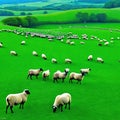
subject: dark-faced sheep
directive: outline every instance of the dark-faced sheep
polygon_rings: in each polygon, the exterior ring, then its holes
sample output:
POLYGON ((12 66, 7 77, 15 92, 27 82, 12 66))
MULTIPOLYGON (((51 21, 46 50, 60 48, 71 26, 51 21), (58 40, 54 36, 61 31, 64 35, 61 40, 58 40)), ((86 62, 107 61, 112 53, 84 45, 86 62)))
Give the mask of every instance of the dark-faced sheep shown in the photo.
POLYGON ((60 95, 57 95, 54 102, 54 103, 52 107, 53 108, 53 112, 56 112, 57 108, 61 108, 61 113, 63 110, 63 105, 65 105, 65 109, 66 109, 68 104, 68 109, 70 110, 71 99, 71 95, 68 93, 64 93, 60 95))
POLYGON ((23 110, 24 104, 27 100, 27 98, 30 93, 31 92, 27 89, 26 88, 23 92, 15 94, 9 94, 6 98, 6 113, 7 113, 9 106, 12 114, 13 112, 13 106, 16 105, 20 104, 20 108, 19 106, 20 110, 22 108, 23 110))

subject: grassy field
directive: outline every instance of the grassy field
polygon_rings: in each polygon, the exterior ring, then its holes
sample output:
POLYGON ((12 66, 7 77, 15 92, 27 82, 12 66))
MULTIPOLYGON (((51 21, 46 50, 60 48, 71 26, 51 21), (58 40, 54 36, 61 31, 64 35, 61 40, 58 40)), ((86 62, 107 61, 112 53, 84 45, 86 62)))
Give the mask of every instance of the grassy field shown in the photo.
MULTIPOLYGON (((61 42, 55 39, 52 43, 45 38, 31 37, 25 38, 25 36, 19 35, 13 33, 5 32, 0 32, 0 42, 3 42, 4 47, 0 49, 0 61, 1 65, 0 78, 0 109, 0 119, 9 120, 27 120, 25 119, 33 120, 37 119, 48 120, 62 120, 60 119, 69 120, 106 120, 116 120, 120 119, 119 111, 120 104, 119 100, 120 88, 119 90, 120 78, 120 63, 117 61, 120 60, 120 53, 119 55, 120 47, 120 40, 117 40, 117 37, 120 37, 119 33, 116 29, 115 25, 110 25, 108 24, 103 26, 104 28, 110 28, 110 26, 115 26, 113 33, 108 29, 107 30, 99 29, 84 28, 74 27, 72 29, 67 26, 63 25, 62 28, 56 28, 59 26, 54 26, 49 29, 49 28, 38 30, 40 29, 25 29, 21 28, 21 30, 27 31, 31 30, 32 31, 48 32, 52 34, 66 34, 69 32, 79 35, 80 38, 81 35, 86 33, 90 39, 86 40, 79 39, 73 40, 75 43, 73 46, 66 44, 66 38, 62 39, 65 41, 61 42), (74 80, 73 84, 69 84, 69 77, 68 75, 64 82, 54 83, 52 78, 53 74, 57 69, 62 71, 66 68, 70 68, 70 72, 79 72, 81 68, 86 68, 89 67, 93 70, 87 75, 86 75, 81 85, 76 83, 74 80), (25 104, 24 110, 20 110, 17 105, 14 108, 14 114, 11 114, 9 109, 8 114, 5 113, 5 106, 6 108, 5 100, 6 96, 10 93, 15 93, 22 92, 26 87, 31 91, 31 95, 28 97, 28 101, 25 104), (66 109, 62 112, 59 110, 55 113, 52 112, 52 105, 54 101, 56 95, 63 93, 64 92, 69 92, 72 96, 71 110, 66 109), (50 69, 51 73, 49 79, 45 80, 47 81, 42 80, 41 73, 38 80, 33 76, 33 80, 27 79, 27 73, 30 68, 39 68, 41 67, 45 70, 50 69), (90 35, 94 35, 101 39, 105 39, 110 41, 111 36, 115 38, 113 43, 108 46, 98 46, 98 40, 91 40, 90 35), (19 56, 12 56, 9 54, 10 50, 16 50, 19 56), (65 64, 64 61, 65 58, 70 58, 74 62, 71 64, 65 64), (96 60, 97 57, 102 57, 106 63, 97 63, 96 60), (44 61, 41 57, 41 53, 46 53, 48 60, 44 61), (50 59, 54 57, 58 60, 58 64, 52 64, 50 59), (38 57, 32 56, 33 49, 37 51, 39 55, 38 57), (93 61, 87 61, 87 57, 91 54, 93 55, 93 61), (26 46, 21 46, 20 44, 22 40, 26 40, 26 46), (84 45, 80 45, 80 41, 84 41, 86 43, 84 45)), ((9 28, 11 27, 5 26, 5 27, 0 24, 0 29, 5 28, 9 28)), ((93 25, 92 27, 96 27, 98 25, 97 24, 93 25)), ((12 27, 11 29, 17 29, 12 27)))

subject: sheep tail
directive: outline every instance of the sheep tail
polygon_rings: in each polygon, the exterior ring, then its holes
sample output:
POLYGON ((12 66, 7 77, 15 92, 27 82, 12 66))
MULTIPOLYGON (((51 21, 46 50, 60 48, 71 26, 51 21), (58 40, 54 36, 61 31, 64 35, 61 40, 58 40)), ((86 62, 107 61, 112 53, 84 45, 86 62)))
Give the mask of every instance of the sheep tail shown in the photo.
POLYGON ((7 97, 6 102, 7 107, 10 103, 9 104, 9 99, 7 97))

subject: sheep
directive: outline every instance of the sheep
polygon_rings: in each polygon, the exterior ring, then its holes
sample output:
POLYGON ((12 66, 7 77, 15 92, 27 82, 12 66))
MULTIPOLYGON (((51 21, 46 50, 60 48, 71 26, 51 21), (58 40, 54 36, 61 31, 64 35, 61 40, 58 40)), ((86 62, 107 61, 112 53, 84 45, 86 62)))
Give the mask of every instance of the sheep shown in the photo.
POLYGON ((48 78, 50 74, 50 70, 45 70, 47 71, 43 71, 42 76, 42 77, 44 80, 47 76, 48 78))
POLYGON ((10 106, 11 113, 13 113, 13 106, 16 105, 20 104, 20 108, 19 106, 20 110, 22 108, 23 109, 24 104, 27 100, 27 98, 30 93, 31 92, 27 89, 26 88, 23 92, 15 94, 9 94, 6 98, 6 115, 9 107, 10 106))
POLYGON ((102 58, 98 57, 97 58, 97 62, 104 63, 104 60, 102 58))
POLYGON ((72 41, 71 43, 70 41, 70 45, 74 45, 76 43, 72 41))
POLYGON ((81 71, 79 72, 86 74, 88 74, 91 70, 91 68, 83 68, 79 70, 81 71))
POLYGON ((57 60, 54 58, 52 58, 51 61, 53 63, 57 63, 57 60))
POLYGON ((82 80, 83 80, 85 73, 83 72, 81 73, 71 72, 69 78, 69 84, 70 82, 71 84, 73 79, 78 81, 78 84, 80 81, 80 85, 82 80))
POLYGON ((3 47, 3 43, 1 41, 0 44, 0 48, 3 47))
POLYGON ((47 60, 47 58, 45 54, 42 54, 41 57, 45 60, 47 60))
POLYGON ((21 45, 25 45, 26 43, 27 42, 23 41, 22 40, 21 45))
POLYGON ((27 79, 30 77, 31 80, 32 78, 32 76, 36 76, 37 80, 38 79, 39 73, 43 71, 43 69, 41 68, 39 69, 29 69, 27 79))
POLYGON ((67 67, 64 71, 64 72, 59 71, 59 70, 54 73, 53 78, 53 82, 56 82, 54 81, 58 82, 58 79, 62 79, 62 82, 64 82, 64 80, 66 77, 69 71, 69 69, 67 67))
POLYGON ((16 56, 18 55, 16 51, 10 51, 10 54, 16 56))
POLYGON ((89 55, 88 57, 88 61, 93 60, 93 55, 89 55))
POLYGON ((38 56, 38 53, 35 51, 33 51, 32 54, 34 56, 38 56))
POLYGON ((72 63, 72 60, 68 58, 66 58, 65 61, 65 63, 72 63))
POLYGON ((70 111, 71 98, 71 94, 69 93, 64 93, 60 95, 57 95, 54 101, 54 103, 52 107, 53 108, 53 112, 56 112, 57 108, 61 108, 61 113, 63 110, 63 105, 65 105, 65 110, 67 108, 67 104, 68 104, 68 108, 70 111))
POLYGON ((103 44, 106 46, 110 45, 109 44, 109 42, 107 41, 103 44))

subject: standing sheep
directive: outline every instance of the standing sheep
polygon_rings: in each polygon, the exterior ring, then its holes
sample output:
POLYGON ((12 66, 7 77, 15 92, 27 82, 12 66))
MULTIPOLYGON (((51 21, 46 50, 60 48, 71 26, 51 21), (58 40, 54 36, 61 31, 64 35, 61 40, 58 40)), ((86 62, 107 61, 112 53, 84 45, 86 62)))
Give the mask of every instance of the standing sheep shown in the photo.
POLYGON ((93 60, 93 55, 89 55, 88 57, 88 61, 93 60))
POLYGON ((57 60, 54 58, 52 58, 51 61, 53 63, 57 63, 57 60))
POLYGON ((59 71, 59 70, 54 73, 53 78, 53 82, 56 82, 54 81, 58 82, 58 79, 62 79, 62 82, 64 82, 64 80, 66 77, 69 71, 69 69, 67 67, 64 71, 64 72, 59 71))
POLYGON ((0 44, 0 48, 3 47, 3 43, 1 41, 0 44))
POLYGON ((47 58, 45 54, 42 54, 41 57, 45 60, 47 60, 47 58))
POLYGON ((33 51, 32 54, 34 56, 38 56, 38 53, 35 51, 33 51))
POLYGON ((104 63, 104 60, 102 58, 98 57, 97 58, 97 62, 104 63))
POLYGON ((68 58, 66 58, 65 61, 65 63, 72 63, 72 60, 68 58))
POLYGON ((78 80, 76 81, 80 82, 80 85, 82 80, 83 80, 85 73, 79 73, 71 72, 69 78, 69 84, 71 82, 72 84, 72 80, 78 80))
POLYGON ((42 76, 42 77, 44 80, 47 76, 48 78, 50 74, 50 70, 45 70, 47 71, 43 71, 42 76))
POLYGON ((20 110, 22 108, 23 109, 24 104, 27 100, 27 98, 30 93, 31 92, 27 89, 26 88, 23 92, 15 94, 9 94, 6 98, 6 114, 9 107, 10 106, 11 113, 13 113, 13 109, 12 109, 14 105, 20 104, 20 108, 19 106, 20 110))
POLYGON ((37 80, 38 79, 39 73, 44 70, 41 68, 39 69, 29 69, 27 79, 30 77, 31 80, 32 78, 32 76, 36 76, 37 80))
POLYGON ((68 107, 70 111, 71 97, 72 96, 68 93, 64 93, 60 95, 57 95, 54 102, 52 109, 53 107, 53 112, 56 112, 57 108, 61 108, 61 113, 63 110, 63 105, 65 105, 65 110, 67 107, 67 103, 69 106, 68 107))
POLYGON ((79 72, 86 74, 88 74, 91 70, 91 68, 84 68, 79 70, 81 71, 79 72))
POLYGON ((16 51, 10 51, 10 54, 14 56, 17 56, 18 55, 16 51))

